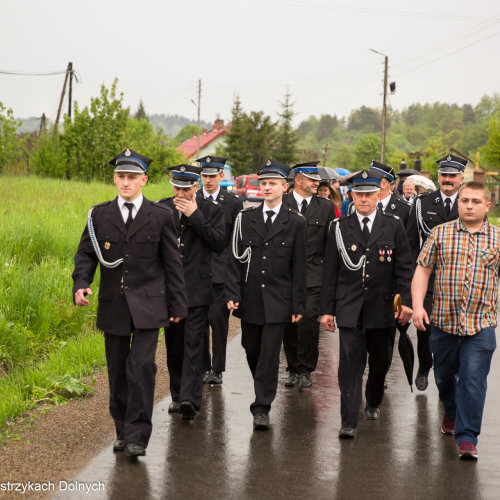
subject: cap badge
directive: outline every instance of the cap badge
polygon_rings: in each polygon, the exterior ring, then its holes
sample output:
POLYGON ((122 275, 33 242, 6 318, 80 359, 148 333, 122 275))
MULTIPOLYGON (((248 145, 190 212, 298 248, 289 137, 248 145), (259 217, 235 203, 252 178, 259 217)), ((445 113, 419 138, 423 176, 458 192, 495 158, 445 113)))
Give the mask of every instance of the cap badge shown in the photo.
POLYGON ((209 157, 207 157, 206 160, 207 163, 210 163, 211 162, 211 158, 209 157))
POLYGON ((366 171, 363 171, 362 176, 365 180, 368 176, 368 175, 366 171))
POLYGON ((185 166, 181 166, 180 169, 181 172, 185 172, 186 171, 186 167, 185 166))
POLYGON ((105 242, 104 244, 104 248, 107 250, 111 249, 110 248, 110 242, 105 242))
POLYGON ((452 160, 452 156, 449 154, 447 157, 447 161, 451 161, 452 160))
POLYGON ((128 157, 131 156, 131 152, 129 148, 127 148, 124 154, 128 157))
POLYGON ((271 162, 272 161, 268 160, 267 159, 266 166, 271 166, 271 162))

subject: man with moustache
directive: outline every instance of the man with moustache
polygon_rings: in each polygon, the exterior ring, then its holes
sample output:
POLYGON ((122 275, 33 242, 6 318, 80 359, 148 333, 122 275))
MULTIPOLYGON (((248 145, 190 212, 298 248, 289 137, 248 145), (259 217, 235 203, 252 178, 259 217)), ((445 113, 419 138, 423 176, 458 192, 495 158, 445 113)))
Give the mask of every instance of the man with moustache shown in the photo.
POLYGON ((181 258, 177 242, 172 209, 148 200, 142 195, 142 188, 146 184, 148 167, 152 160, 128 148, 109 162, 115 167, 114 179, 119 195, 115 200, 102 203, 92 208, 75 257, 73 297, 77 306, 88 306, 90 302, 86 296, 92 296, 91 285, 98 262, 101 274, 97 318, 97 326, 104 334, 110 396, 109 401, 110 412, 115 424, 117 438, 113 445, 113 451, 119 452, 125 449, 128 457, 144 456, 151 434, 156 368, 155 359, 159 328, 177 324, 187 313, 187 300, 181 258))
POLYGON ((365 392, 366 404, 364 413, 368 420, 378 419, 384 392, 384 381, 392 356, 394 316, 393 303, 395 293, 400 293, 403 305, 399 320, 403 325, 412 317, 410 287, 412 273, 411 255, 404 227, 398 217, 377 210, 378 194, 382 176, 374 171, 363 170, 353 176, 352 189, 355 212, 335 220, 330 227, 325 254, 324 275, 320 305, 321 323, 326 331, 334 331, 336 321, 340 331, 340 346, 338 375, 341 394, 341 427, 338 438, 353 438, 356 433, 358 413, 362 397, 363 375, 368 358, 369 370, 365 392))
POLYGON ((201 175, 203 186, 199 193, 206 199, 222 206, 224 213, 226 239, 224 249, 219 253, 212 253, 212 279, 214 300, 209 306, 208 320, 212 331, 212 357, 210 353, 210 332, 208 328, 205 335, 203 356, 204 372, 203 382, 216 385, 222 384, 223 374, 225 370, 227 341, 230 311, 227 307, 225 285, 230 257, 230 241, 234 222, 238 214, 243 208, 243 203, 236 195, 219 186, 224 176, 224 169, 226 158, 213 156, 206 156, 196 160, 202 168, 201 175))
POLYGON ((304 317, 297 323, 288 323, 285 331, 283 343, 287 361, 289 375, 285 382, 285 387, 292 387, 296 385, 302 388, 310 388, 312 384, 311 373, 316 369, 319 353, 318 349, 320 325, 318 321, 320 292, 322 281, 322 274, 326 241, 329 223, 334 217, 334 206, 330 200, 319 197, 316 193, 321 178, 317 166, 319 161, 297 164, 293 168, 294 189, 289 193, 283 195, 283 204, 298 211, 306 218, 307 226, 307 262, 304 270, 307 274, 307 284, 306 309, 304 317))
POLYGON ((170 181, 174 191, 174 197, 163 199, 159 203, 167 206, 173 210, 184 271, 188 301, 188 316, 178 324, 170 325, 165 331, 168 369, 170 376, 170 386, 172 401, 169 407, 169 413, 180 412, 186 421, 193 420, 201 405, 203 373, 203 352, 204 338, 208 325, 208 317, 209 305, 214 301, 211 268, 212 254, 221 252, 225 244, 224 212, 222 206, 205 199, 201 194, 197 194, 201 171, 200 167, 183 164, 169 168, 172 172, 170 181))
MULTIPOLYGON (((407 226, 407 233, 415 267, 419 253, 432 229, 441 224, 457 219, 458 213, 456 200, 459 188, 463 181, 464 177, 463 173, 468 160, 450 154, 436 161, 438 165, 438 178, 439 190, 423 193, 416 198, 411 209, 407 226)), ((433 363, 432 356, 429 346, 430 326, 426 326, 424 330, 417 329, 417 350, 419 362, 419 366, 415 382, 417 389, 424 392, 428 385, 428 375, 433 363)), ((431 274, 424 305, 428 315, 430 315, 432 307, 434 280, 435 275, 431 274)))
POLYGON ((287 178, 291 168, 273 160, 268 160, 258 173, 264 202, 259 205, 243 210, 236 220, 233 234, 232 249, 234 258, 231 276, 228 282, 229 294, 228 306, 241 320, 242 342, 254 381, 255 400, 250 406, 254 429, 270 429, 269 412, 277 391, 280 351, 286 324, 300 321, 305 312, 306 278, 305 274, 306 252, 306 220, 300 213, 282 203, 282 196, 287 187, 287 178))

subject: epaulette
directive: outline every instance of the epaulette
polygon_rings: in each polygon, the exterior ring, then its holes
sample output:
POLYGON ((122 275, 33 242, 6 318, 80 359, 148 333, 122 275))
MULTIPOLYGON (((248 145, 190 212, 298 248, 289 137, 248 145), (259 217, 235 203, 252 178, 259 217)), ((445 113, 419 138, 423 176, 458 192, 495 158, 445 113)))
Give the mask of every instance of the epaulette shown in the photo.
POLYGON ((239 199, 239 196, 235 193, 233 191, 225 190, 225 192, 231 196, 232 196, 239 199))
POLYGON ((107 201, 97 204, 92 207, 92 209, 94 209, 98 207, 105 206, 111 203, 113 203, 111 202, 115 200, 110 200, 108 201, 107 201))
POLYGON ((400 219, 400 217, 394 214, 388 213, 381 211, 382 215, 396 219, 400 219))
MULTIPOLYGON (((162 209, 166 209, 170 211, 172 209, 165 204, 160 202, 164 200, 159 200, 161 201, 152 202, 154 206, 158 207, 162 209)), ((166 199, 165 197, 164 201, 166 199)))
POLYGON ((331 203, 331 200, 328 199, 320 196, 318 195, 312 195, 318 199, 320 203, 331 203))
POLYGON ((168 200, 169 199, 171 198, 166 197, 168 198, 163 198, 155 202, 156 203, 162 203, 168 200))
POLYGON ((301 214, 301 213, 294 209, 290 207, 288 207, 288 212, 295 215, 300 217, 304 217, 305 216, 301 214))
POLYGON ((398 195, 395 196, 397 202, 398 202, 406 206, 411 206, 411 203, 407 202, 405 199, 398 195))
POLYGON ((417 197, 421 199, 426 197, 432 194, 434 192, 430 191, 426 191, 422 193, 417 196, 417 197))
POLYGON ((241 212, 247 212, 255 209, 259 207, 259 205, 252 205, 254 206, 250 206, 242 209, 241 212))

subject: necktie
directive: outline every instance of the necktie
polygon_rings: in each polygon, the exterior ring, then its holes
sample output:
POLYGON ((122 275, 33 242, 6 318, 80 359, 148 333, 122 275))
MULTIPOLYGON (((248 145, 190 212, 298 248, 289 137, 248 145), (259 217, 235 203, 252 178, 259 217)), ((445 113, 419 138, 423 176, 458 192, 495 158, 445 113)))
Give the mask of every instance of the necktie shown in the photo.
POLYGON ((128 217, 125 223, 126 225, 127 230, 129 229, 133 221, 132 214, 132 210, 135 204, 127 202, 123 204, 128 208, 129 212, 128 217))
POLYGON ((362 221, 363 223, 363 227, 362 231, 365 238, 365 242, 368 243, 370 232, 368 228, 368 224, 370 221, 371 220, 367 217, 364 217, 362 221))
POLYGON ((446 198, 445 201, 445 211, 447 218, 450 214, 451 208, 451 200, 450 198, 446 198))
POLYGON ((383 211, 383 206, 382 202, 378 202, 377 207, 380 211, 383 211))
POLYGON ((302 204, 300 212, 303 215, 305 215, 307 208, 308 205, 306 200, 304 199, 302 202, 302 204))
POLYGON ((214 200, 215 199, 211 196, 213 195, 209 195, 207 198, 208 200, 213 202, 214 200))
POLYGON ((265 224, 267 230, 268 232, 272 225, 272 217, 274 216, 275 212, 271 210, 267 210, 269 211, 266 211, 267 217, 265 224))

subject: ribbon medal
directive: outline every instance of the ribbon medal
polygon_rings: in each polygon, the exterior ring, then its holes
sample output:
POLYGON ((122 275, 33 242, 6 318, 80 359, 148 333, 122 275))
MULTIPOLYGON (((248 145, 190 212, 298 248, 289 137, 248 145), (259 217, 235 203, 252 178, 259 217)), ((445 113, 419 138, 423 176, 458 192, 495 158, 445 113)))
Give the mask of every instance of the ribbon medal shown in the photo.
POLYGON ((110 242, 105 242, 104 244, 104 248, 107 250, 111 249, 110 248, 110 242))
POLYGON ((387 256, 387 261, 390 262, 391 262, 392 258, 391 256, 392 254, 392 250, 387 250, 388 258, 387 256))
POLYGON ((379 258, 380 262, 384 262, 385 260, 385 250, 381 249, 379 251, 380 256, 379 258))

